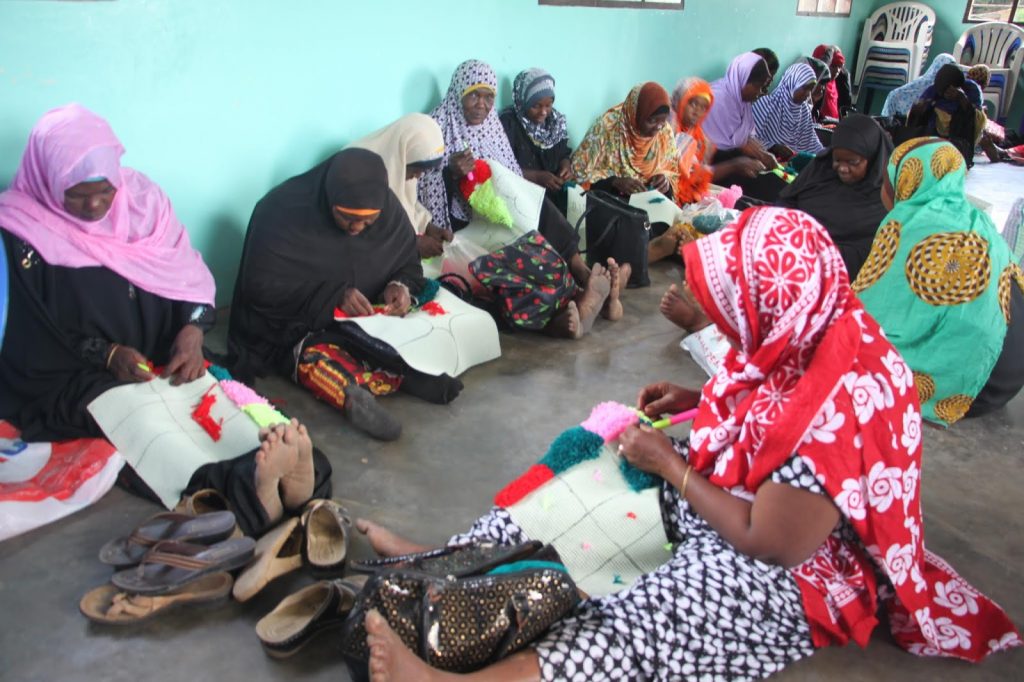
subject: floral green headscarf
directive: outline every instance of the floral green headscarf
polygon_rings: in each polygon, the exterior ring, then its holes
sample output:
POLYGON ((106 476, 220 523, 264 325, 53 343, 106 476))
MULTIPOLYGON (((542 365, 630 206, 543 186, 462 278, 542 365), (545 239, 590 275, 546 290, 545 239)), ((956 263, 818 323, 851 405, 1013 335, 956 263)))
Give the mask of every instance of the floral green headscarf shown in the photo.
POLYGON ((895 195, 895 207, 883 220, 867 260, 852 287, 867 308, 911 367, 925 418, 947 426, 963 417, 987 381, 1001 352, 1010 318, 1010 292, 1014 283, 1024 289, 1024 277, 989 217, 970 203, 964 193, 966 170, 964 159, 954 146, 938 138, 919 138, 900 145, 891 156, 887 174, 895 195))

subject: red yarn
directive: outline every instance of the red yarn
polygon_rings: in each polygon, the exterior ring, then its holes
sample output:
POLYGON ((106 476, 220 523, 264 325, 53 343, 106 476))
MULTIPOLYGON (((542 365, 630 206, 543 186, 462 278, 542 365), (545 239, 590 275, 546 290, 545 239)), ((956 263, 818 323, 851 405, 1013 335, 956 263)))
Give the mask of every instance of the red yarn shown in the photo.
POLYGON ((477 159, 474 163, 474 168, 459 182, 460 190, 467 201, 476 188, 491 178, 491 169, 485 160, 481 159, 477 159))
MULTIPOLYGON (((334 319, 336 320, 347 319, 353 317, 362 317, 350 315, 343 311, 340 307, 336 307, 334 311, 334 319)), ((370 315, 379 314, 384 314, 387 310, 387 306, 381 305, 375 305, 373 308, 373 313, 370 315)))
POLYGON ((523 475, 509 483, 506 487, 497 493, 494 499, 495 505, 506 508, 517 503, 529 494, 554 477, 554 473, 548 466, 541 464, 534 464, 523 475))
POLYGON ((213 419, 210 413, 212 408, 216 401, 217 397, 212 392, 216 385, 214 385, 204 393, 199 403, 194 409, 192 413, 192 419, 204 429, 214 441, 219 441, 221 437, 223 419, 218 421, 213 419))
POLYGON ((446 314, 448 313, 440 304, 435 301, 431 301, 421 305, 421 310, 427 313, 431 316, 438 316, 446 314))

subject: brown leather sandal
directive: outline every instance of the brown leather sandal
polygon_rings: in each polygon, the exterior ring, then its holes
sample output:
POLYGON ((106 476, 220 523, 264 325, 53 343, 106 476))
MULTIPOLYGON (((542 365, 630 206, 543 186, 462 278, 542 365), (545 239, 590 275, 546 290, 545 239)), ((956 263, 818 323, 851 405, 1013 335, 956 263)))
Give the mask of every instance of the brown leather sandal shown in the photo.
POLYGON ((80 611, 85 617, 94 622, 112 625, 127 625, 146 621, 162 613, 185 605, 205 603, 220 600, 226 597, 230 591, 233 581, 230 574, 222 572, 207 575, 176 592, 161 596, 134 595, 122 591, 112 585, 105 585, 91 590, 80 601, 80 611))

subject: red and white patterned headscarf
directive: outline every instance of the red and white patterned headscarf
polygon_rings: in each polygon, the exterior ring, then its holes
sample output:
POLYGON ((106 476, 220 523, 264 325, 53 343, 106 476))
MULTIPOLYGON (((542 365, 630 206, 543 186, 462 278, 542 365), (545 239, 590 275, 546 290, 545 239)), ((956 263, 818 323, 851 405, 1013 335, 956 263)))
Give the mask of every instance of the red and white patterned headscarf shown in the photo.
POLYGON ((921 438, 920 406, 909 368, 853 294, 839 253, 822 226, 801 211, 776 208, 746 210, 737 223, 684 247, 688 285, 709 316, 737 347, 705 388, 691 437, 691 463, 719 486, 748 497, 780 466, 797 452, 859 536, 859 542, 834 532, 810 559, 794 569, 816 646, 853 641, 865 646, 876 623, 878 600, 886 607, 895 641, 913 653, 978 661, 994 651, 1022 645, 1020 636, 1003 611, 957 575, 946 563, 924 550, 920 502, 921 438), (876 566, 895 590, 877 582, 876 566))

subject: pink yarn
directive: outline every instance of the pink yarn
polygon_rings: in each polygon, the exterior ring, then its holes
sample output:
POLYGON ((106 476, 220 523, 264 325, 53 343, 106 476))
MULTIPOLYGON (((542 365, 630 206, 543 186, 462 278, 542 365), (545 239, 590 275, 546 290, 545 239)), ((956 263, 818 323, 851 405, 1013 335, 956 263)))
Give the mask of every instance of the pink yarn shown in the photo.
POLYGON ((628 427, 639 422, 639 417, 634 409, 625 405, 611 401, 601 403, 594 407, 589 417, 580 425, 585 429, 602 437, 606 443, 616 440, 628 427))
POLYGON ((717 198, 725 209, 733 209, 736 203, 743 194, 742 188, 738 185, 732 185, 731 187, 722 191, 717 198))
POLYGON ((224 393, 240 408, 250 404, 257 403, 268 405, 270 404, 267 400, 258 394, 251 388, 242 383, 235 380, 221 380, 219 384, 224 393))

